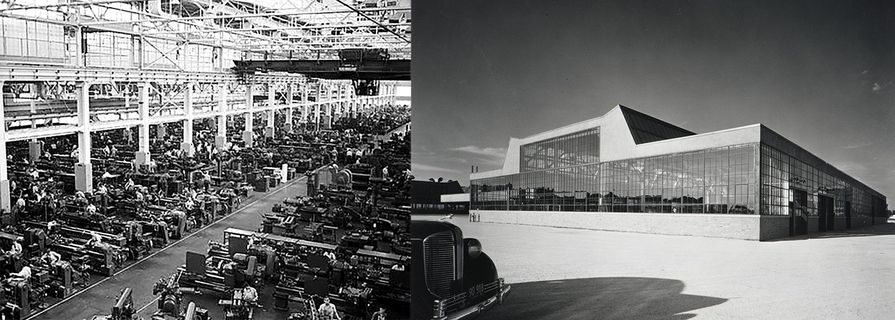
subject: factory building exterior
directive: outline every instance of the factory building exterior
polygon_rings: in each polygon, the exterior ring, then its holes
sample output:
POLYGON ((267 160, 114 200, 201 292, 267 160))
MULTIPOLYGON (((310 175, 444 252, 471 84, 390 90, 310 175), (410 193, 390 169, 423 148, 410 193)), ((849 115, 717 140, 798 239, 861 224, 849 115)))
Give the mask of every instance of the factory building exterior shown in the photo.
POLYGON ((470 174, 470 212, 478 214, 482 222, 490 222, 680 235, 688 235, 759 240, 866 226, 886 222, 887 198, 761 124, 697 134, 623 106, 617 106, 602 116, 523 138, 511 138, 502 169, 470 174))

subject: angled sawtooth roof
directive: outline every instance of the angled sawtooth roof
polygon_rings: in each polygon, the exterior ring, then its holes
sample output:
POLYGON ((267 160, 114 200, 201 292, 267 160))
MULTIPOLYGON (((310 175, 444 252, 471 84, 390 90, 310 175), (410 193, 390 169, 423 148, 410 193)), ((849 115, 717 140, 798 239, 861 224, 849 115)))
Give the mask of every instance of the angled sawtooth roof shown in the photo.
POLYGON ((695 133, 653 117, 624 106, 618 105, 623 114, 633 138, 636 144, 640 144, 681 137, 695 135, 695 133))

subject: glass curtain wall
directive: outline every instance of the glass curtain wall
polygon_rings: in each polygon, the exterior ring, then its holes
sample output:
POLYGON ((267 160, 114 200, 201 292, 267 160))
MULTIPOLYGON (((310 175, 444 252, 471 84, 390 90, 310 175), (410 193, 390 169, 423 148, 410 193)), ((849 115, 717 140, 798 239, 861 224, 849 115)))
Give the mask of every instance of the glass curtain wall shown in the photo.
POLYGON ((834 198, 834 216, 845 216, 846 204, 850 202, 852 217, 882 215, 886 207, 885 198, 879 197, 862 185, 854 184, 838 177, 839 173, 827 172, 767 145, 747 144, 691 152, 532 171, 511 175, 471 181, 471 209, 523 211, 576 211, 674 213, 727 213, 777 215, 789 215, 794 190, 805 191, 807 195, 806 206, 797 209, 809 215, 817 216, 818 196, 834 198))
POLYGON ((751 214, 758 213, 758 166, 759 160, 757 143, 690 152, 532 171, 511 175, 471 181, 471 208, 482 210, 562 211, 639 212, 662 213, 738 213, 751 214))
POLYGON ((852 216, 863 215, 869 217, 873 215, 873 201, 885 202, 881 198, 875 197, 861 185, 854 185, 838 177, 836 173, 827 172, 810 165, 775 148, 762 144, 761 149, 761 213, 769 215, 789 215, 789 206, 793 199, 793 190, 805 191, 807 195, 807 207, 797 209, 813 216, 817 215, 818 196, 826 196, 834 199, 833 211, 835 216, 844 216, 846 201, 850 201, 852 216))
POLYGON ((596 163, 599 162, 599 150, 600 146, 599 141, 600 134, 599 127, 598 127, 524 145, 520 147, 521 162, 520 163, 520 172, 524 172, 565 167, 596 163))

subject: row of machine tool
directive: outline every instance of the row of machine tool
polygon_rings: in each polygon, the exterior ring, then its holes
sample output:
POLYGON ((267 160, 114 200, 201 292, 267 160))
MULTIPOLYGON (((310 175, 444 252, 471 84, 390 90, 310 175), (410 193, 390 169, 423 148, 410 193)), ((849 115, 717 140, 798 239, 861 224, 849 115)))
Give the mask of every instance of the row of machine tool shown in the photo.
MULTIPOLYGON (((140 319, 137 315, 138 311, 134 304, 132 296, 133 292, 131 288, 124 288, 116 299, 114 304, 111 309, 111 313, 107 315, 97 315, 92 317, 91 320, 129 320, 140 319)), ((160 313, 153 315, 152 320, 211 320, 207 310, 198 306, 193 302, 189 302, 182 310, 178 308, 177 313, 173 312, 169 314, 164 314, 160 313)))
POLYGON ((382 137, 370 151, 360 155, 336 154, 332 159, 348 165, 328 165, 308 173, 308 191, 306 195, 288 197, 262 216, 261 227, 256 231, 230 228, 224 231, 222 242, 210 242, 206 252, 187 252, 185 264, 170 277, 159 281, 159 309, 168 312, 190 295, 210 295, 219 298, 218 303, 225 320, 251 320, 261 308, 257 301, 266 301, 265 309, 281 313, 290 319, 335 319, 334 312, 342 319, 370 319, 375 314, 387 314, 389 319, 404 319, 409 317, 409 268, 410 261, 409 216, 409 136, 382 137), (344 161, 343 157, 357 156, 354 161, 344 161), (257 297, 257 291, 262 295, 261 300, 251 300, 257 297), (171 301, 166 307, 161 301, 171 301))
MULTIPOLYGON (((133 262, 203 226, 222 218, 237 209, 250 190, 265 191, 282 181, 300 176, 290 164, 303 164, 297 170, 318 166, 308 154, 319 151, 309 144, 302 147, 303 152, 289 153, 293 157, 273 159, 262 155, 277 151, 263 142, 252 148, 234 148, 220 151, 206 157, 171 157, 161 154, 154 156, 153 166, 132 166, 133 148, 119 143, 128 139, 112 135, 96 139, 94 151, 94 192, 76 192, 74 186, 74 156, 67 151, 73 148, 72 137, 51 137, 38 142, 19 142, 10 145, 28 151, 10 161, 11 193, 14 204, 13 212, 0 212, 0 269, 0 319, 23 319, 87 286, 99 277, 109 276, 133 262), (30 269, 30 276, 16 277, 26 266, 30 269), (265 181, 265 188, 257 187, 256 181, 265 181)), ((113 312, 113 319, 128 319, 119 313, 113 312)))

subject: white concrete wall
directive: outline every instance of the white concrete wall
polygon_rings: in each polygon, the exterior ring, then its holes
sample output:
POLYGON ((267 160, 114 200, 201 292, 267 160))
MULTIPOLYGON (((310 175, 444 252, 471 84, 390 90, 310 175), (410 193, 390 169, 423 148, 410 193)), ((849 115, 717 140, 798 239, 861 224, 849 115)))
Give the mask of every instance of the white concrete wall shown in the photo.
MULTIPOLYGON (((631 213, 584 212, 524 211, 508 211, 470 210, 471 213, 480 214, 482 222, 517 224, 614 231, 677 235, 682 235, 755 240, 760 240, 761 215, 709 214, 677 214, 631 213)), ((788 235, 788 224, 786 224, 786 235, 788 235)))
POLYGON ((470 200, 470 194, 468 193, 462 193, 460 194, 445 194, 441 195, 440 201, 443 203, 450 203, 463 202, 468 203, 470 200))

